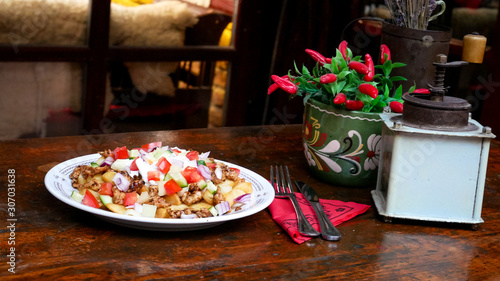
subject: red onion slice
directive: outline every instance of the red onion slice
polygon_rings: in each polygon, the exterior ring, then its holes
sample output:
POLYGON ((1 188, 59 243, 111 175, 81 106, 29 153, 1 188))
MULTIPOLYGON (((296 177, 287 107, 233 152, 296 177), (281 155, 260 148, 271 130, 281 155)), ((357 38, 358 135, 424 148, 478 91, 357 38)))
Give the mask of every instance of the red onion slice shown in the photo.
POLYGON ((217 167, 214 172, 216 176, 218 179, 222 179, 222 170, 218 167, 217 167))
POLYGON ((118 173, 117 172, 112 180, 114 182, 118 189, 124 192, 125 192, 129 189, 130 183, 122 174, 118 173))
POLYGON ((173 165, 175 165, 181 168, 184 168, 184 162, 178 159, 173 158, 169 158, 168 161, 169 162, 173 165))
POLYGON ((204 159, 208 158, 208 157, 210 153, 211 152, 203 152, 205 153, 201 153, 198 158, 200 159, 204 159))
POLYGON ((107 166, 105 165, 110 166, 113 164, 114 160, 115 159, 111 156, 108 156, 102 163, 100 166, 100 167, 107 166))
POLYGON ((142 205, 143 204, 136 203, 132 206, 134 206, 135 211, 139 213, 140 214, 142 214, 142 208, 143 210, 142 205))
POLYGON ((217 210, 219 215, 221 215, 229 211, 230 209, 230 207, 229 202, 225 201, 223 201, 221 202, 215 206, 216 210, 217 210))
POLYGON ((207 166, 203 165, 198 165, 197 169, 200 174, 206 179, 204 180, 210 180, 211 178, 211 172, 209 168, 207 166))
POLYGON ((251 199, 251 194, 247 193, 237 197, 237 198, 234 199, 234 202, 241 203, 245 204, 250 203, 251 199))
POLYGON ((181 219, 195 219, 197 217, 196 214, 190 214, 188 215, 183 212, 181 214, 181 219))

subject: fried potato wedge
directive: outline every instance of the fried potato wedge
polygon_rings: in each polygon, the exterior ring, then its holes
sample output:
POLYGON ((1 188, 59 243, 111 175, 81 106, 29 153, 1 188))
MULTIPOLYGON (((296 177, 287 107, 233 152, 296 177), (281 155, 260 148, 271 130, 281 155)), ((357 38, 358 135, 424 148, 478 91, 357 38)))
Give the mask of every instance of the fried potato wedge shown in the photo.
POLYGON ((180 205, 182 203, 179 196, 175 193, 174 194, 168 195, 167 195, 163 197, 166 203, 173 205, 180 205))
POLYGON ((168 208, 172 210, 183 210, 188 208, 189 207, 185 204, 181 204, 179 205, 173 205, 166 208, 168 208))
POLYGON ((103 182, 102 174, 97 174, 93 176, 93 178, 96 182, 100 183, 103 183, 104 181, 103 182))
POLYGON ((167 213, 167 208, 157 208, 157 210, 155 216, 157 218, 170 218, 170 216, 168 212, 167 213))
POLYGON ((234 188, 234 189, 238 189, 244 191, 246 193, 252 193, 253 191, 253 190, 252 186, 250 182, 239 182, 234 188))
POLYGON ((197 203, 196 203, 190 206, 190 210, 191 209, 194 211, 198 211, 204 208, 207 209, 209 209, 212 205, 208 203, 204 202, 199 202, 197 203))
POLYGON ((120 214, 125 214, 126 210, 125 206, 118 204, 112 203, 108 203, 106 206, 107 208, 113 212, 120 214))
POLYGON ((112 180, 114 177, 116 173, 117 172, 111 171, 107 171, 109 172, 104 173, 102 176, 103 181, 106 182, 112 182, 112 180))
POLYGON ((232 206, 234 203, 234 199, 242 195, 246 194, 245 192, 239 189, 232 189, 231 191, 225 194, 224 195, 224 196, 227 202, 228 201, 230 206, 232 206))
POLYGON ((83 185, 87 182, 85 178, 84 179, 82 174, 80 174, 77 179, 78 184, 83 185))

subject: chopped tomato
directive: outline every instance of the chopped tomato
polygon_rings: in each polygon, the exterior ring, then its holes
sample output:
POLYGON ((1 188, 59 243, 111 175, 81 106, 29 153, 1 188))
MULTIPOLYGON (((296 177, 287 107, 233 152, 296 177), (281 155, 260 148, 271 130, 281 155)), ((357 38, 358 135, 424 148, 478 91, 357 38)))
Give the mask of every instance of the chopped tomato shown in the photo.
POLYGON ((173 152, 177 155, 181 153, 181 151, 177 149, 172 149, 172 153, 173 152))
POLYGON ((138 171, 138 166, 137 168, 136 162, 137 158, 135 158, 131 164, 130 166, 130 170, 133 171, 138 171))
POLYGON ((100 189, 98 194, 105 195, 113 196, 112 185, 112 183, 107 182, 105 183, 101 183, 100 189))
POLYGON ((197 168, 193 167, 187 167, 182 171, 181 172, 182 176, 186 179, 187 183, 191 183, 198 182, 205 179, 204 178, 198 171, 197 168))
POLYGON ((148 181, 152 180, 155 181, 160 181, 160 171, 148 171, 147 173, 148 181))
POLYGON ((238 175, 240 174, 240 170, 236 168, 229 168, 230 170, 236 172, 237 176, 238 175))
POLYGON ((171 167, 171 163, 164 157, 160 157, 160 158, 157 163, 157 166, 160 171, 165 174, 169 171, 171 167))
POLYGON ((199 153, 196 151, 191 151, 187 153, 186 156, 189 160, 198 160, 199 157, 199 153))
POLYGON ((142 147, 141 148, 147 152, 151 152, 152 151, 156 148, 158 148, 162 146, 162 142, 153 142, 148 144, 142 145, 142 147))
POLYGON ((118 147, 113 151, 113 155, 115 159, 127 159, 129 158, 129 154, 127 149, 125 145, 124 147, 118 147))
POLYGON ((216 168, 216 163, 206 163, 206 166, 213 170, 214 169, 216 168))
POLYGON ((174 179, 171 179, 164 184, 164 185, 167 195, 171 195, 177 192, 182 190, 182 189, 177 183, 174 179))
POLYGON ((134 191, 135 192, 126 193, 123 201, 123 205, 126 206, 132 205, 135 204, 138 199, 138 196, 136 192, 134 191))
POLYGON ((86 190, 85 194, 82 201, 82 204, 92 207, 96 208, 100 208, 99 204, 97 200, 89 190, 86 190))

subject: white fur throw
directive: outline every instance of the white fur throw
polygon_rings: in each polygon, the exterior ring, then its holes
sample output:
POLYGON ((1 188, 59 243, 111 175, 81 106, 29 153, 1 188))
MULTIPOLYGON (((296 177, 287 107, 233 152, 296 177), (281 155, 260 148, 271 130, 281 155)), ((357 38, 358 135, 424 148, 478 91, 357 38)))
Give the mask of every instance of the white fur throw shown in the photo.
MULTIPOLYGON (((58 110, 69 107, 76 112, 81 111, 82 79, 81 68, 78 63, 26 62, 20 63, 0 62, 0 139, 15 139, 27 133, 35 133, 44 138, 45 123, 49 110, 58 110)), ((11 45, 14 49, 23 44, 38 45, 85 45, 89 0, 0 0, 0 42, 11 45)), ((187 5, 178 1, 167 1, 158 3, 133 7, 126 7, 111 3, 110 38, 110 45, 123 46, 161 46, 170 47, 183 46, 185 29, 197 23, 197 14, 187 5)), ((136 62, 126 63, 135 86, 143 93, 152 92, 161 95, 173 96, 175 88, 169 76, 177 67, 177 62, 136 62)), ((112 93, 108 86, 105 99, 107 111, 112 100, 112 93)))

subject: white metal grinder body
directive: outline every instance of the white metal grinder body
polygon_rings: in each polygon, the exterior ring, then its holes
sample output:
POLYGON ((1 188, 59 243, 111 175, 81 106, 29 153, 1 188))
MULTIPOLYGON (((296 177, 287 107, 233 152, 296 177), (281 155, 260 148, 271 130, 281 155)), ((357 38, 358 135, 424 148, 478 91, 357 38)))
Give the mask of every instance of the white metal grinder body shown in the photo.
POLYGON ((444 85, 445 68, 468 64, 463 61, 447 63, 445 55, 439 55, 436 64, 436 77, 435 86, 429 86, 430 94, 407 94, 403 96, 404 104, 403 114, 381 113, 384 122, 382 133, 382 145, 376 189, 371 192, 378 212, 387 222, 395 218, 456 223, 465 223, 475 225, 483 222, 481 215, 490 142, 495 137, 489 127, 485 127, 470 118, 470 104, 463 99, 445 96, 447 89, 444 85))
POLYGON ((371 193, 378 212, 388 221, 397 218, 444 222, 477 224, 483 222, 481 215, 490 139, 495 137, 488 129, 471 119, 471 123, 477 126, 477 130, 462 132, 427 130, 402 125, 400 115, 388 114, 381 114, 383 121, 382 146, 377 186, 371 193))

